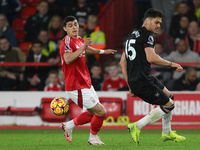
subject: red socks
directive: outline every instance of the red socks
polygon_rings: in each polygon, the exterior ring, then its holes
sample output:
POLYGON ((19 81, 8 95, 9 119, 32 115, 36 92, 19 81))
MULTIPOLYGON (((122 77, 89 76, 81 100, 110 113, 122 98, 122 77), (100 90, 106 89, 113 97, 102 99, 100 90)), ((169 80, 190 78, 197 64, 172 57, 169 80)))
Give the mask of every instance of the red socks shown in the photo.
POLYGON ((101 116, 93 115, 89 114, 87 110, 86 112, 81 113, 80 115, 73 119, 74 124, 77 126, 77 125, 81 125, 91 122, 91 127, 90 131, 93 135, 97 135, 97 134, 101 128, 101 127, 103 123, 104 118, 105 120, 105 116, 101 116))
POLYGON ((101 127, 103 123, 103 119, 104 121, 105 116, 100 116, 94 115, 91 121, 91 129, 90 130, 91 134, 96 135, 97 135, 97 134, 101 128, 101 127))
POLYGON ((89 114, 88 111, 86 111, 82 113, 75 118, 74 117, 73 121, 76 126, 78 125, 81 125, 91 122, 91 121, 93 117, 93 115, 89 114))

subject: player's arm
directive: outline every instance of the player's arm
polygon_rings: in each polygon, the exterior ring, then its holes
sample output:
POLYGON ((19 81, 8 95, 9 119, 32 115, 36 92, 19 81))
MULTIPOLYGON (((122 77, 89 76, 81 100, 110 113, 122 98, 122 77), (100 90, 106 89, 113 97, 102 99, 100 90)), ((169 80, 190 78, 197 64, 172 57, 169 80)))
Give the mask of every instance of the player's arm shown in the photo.
POLYGON ((123 52, 121 59, 119 65, 120 63, 120 67, 125 80, 126 80, 127 84, 129 88, 130 95, 133 97, 134 95, 131 90, 128 84, 128 80, 127 69, 127 62, 125 57, 125 53, 123 52))
POLYGON ((88 46, 86 50, 86 53, 89 54, 113 54, 118 51, 115 50, 109 49, 102 50, 100 49, 96 49, 90 46, 88 46))
POLYGON ((83 53, 84 50, 87 49, 88 45, 91 44, 92 40, 91 42, 91 38, 86 38, 82 47, 80 47, 77 51, 73 52, 67 52, 63 54, 64 58, 66 64, 69 64, 73 62, 79 57, 81 53, 83 53))
POLYGON ((173 62, 171 62, 162 58, 158 55, 155 53, 154 49, 150 47, 146 47, 145 50, 147 61, 150 63, 161 66, 169 66, 173 68, 176 68, 177 71, 180 72, 184 69, 178 64, 173 62))
POLYGON ((126 80, 127 84, 128 82, 127 69, 127 62, 125 57, 125 53, 124 51, 121 57, 120 63, 119 64, 123 75, 125 80, 126 80))

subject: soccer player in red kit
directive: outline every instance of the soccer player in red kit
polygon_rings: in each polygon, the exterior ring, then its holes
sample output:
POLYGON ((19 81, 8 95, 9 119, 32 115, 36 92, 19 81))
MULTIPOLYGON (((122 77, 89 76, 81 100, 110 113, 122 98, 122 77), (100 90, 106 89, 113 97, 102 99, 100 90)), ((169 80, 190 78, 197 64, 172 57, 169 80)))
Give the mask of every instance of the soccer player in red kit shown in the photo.
POLYGON ((89 145, 104 145, 104 143, 99 139, 97 135, 103 123, 106 113, 106 111, 102 104, 100 104, 98 97, 91 84, 91 80, 90 76, 85 60, 85 53, 90 54, 113 54, 117 51, 109 49, 105 50, 95 49, 89 46, 92 42, 90 38, 86 38, 85 41, 78 35, 79 27, 77 20, 74 16, 69 16, 64 19, 63 24, 63 29, 68 33, 63 39, 60 46, 60 53, 62 61, 62 67, 65 77, 65 89, 69 97, 82 109, 87 110, 69 122, 61 123, 61 127, 67 140, 72 143, 72 131, 75 126, 80 125, 86 124, 91 122, 90 135, 88 142, 89 145))

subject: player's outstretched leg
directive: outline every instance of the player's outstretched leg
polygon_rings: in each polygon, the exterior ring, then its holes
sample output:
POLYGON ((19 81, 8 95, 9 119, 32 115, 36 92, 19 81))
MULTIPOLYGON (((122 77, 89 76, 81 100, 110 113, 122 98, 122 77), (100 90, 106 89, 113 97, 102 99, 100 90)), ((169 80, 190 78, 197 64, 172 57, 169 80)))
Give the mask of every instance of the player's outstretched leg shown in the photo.
POLYGON ((66 124, 67 123, 61 123, 60 126, 64 133, 65 138, 70 142, 72 142, 72 133, 73 129, 67 129, 66 124))
POLYGON ((132 134, 131 135, 132 139, 137 146, 139 145, 139 139, 140 131, 136 126, 136 122, 134 123, 129 123, 127 126, 128 131, 132 134))
POLYGON ((168 135, 163 132, 162 131, 161 139, 164 141, 171 140, 175 142, 181 142, 186 140, 187 139, 183 136, 177 134, 176 131, 171 131, 170 135, 169 133, 168 135))
MULTIPOLYGON (((176 134, 176 131, 172 131, 171 128, 172 113, 171 111, 167 113, 163 116, 162 121, 162 127, 163 125, 162 129, 163 127, 162 131, 161 138, 163 141, 172 140, 176 142, 181 142, 186 140, 186 138, 182 136, 176 134)), ((169 99, 170 97, 173 101, 174 97, 173 94, 170 94, 169 99)), ((168 89, 167 91, 169 92, 168 89)), ((164 107, 163 109, 165 109, 164 107)))

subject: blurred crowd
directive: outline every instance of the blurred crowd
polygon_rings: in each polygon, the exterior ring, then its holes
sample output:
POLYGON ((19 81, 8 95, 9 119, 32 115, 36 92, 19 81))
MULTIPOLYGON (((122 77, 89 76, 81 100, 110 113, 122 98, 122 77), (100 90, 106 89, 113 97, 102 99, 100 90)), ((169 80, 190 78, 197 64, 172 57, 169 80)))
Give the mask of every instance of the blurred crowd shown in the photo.
MULTIPOLYGON (((66 34, 63 30, 62 20, 65 16, 74 15, 77 19, 80 25, 79 34, 83 39, 89 37, 93 40, 91 46, 95 48, 102 49, 106 49, 106 34, 110 34, 103 32, 98 24, 98 17, 109 0, 0 0, 0 62, 48 62, 52 66, 0 66, 0 90, 3 91, 17 90, 22 91, 64 91, 64 75, 59 65, 60 61, 59 47, 62 39, 66 34)), ((147 9, 151 7, 162 10, 165 14, 162 25, 162 29, 160 29, 159 34, 155 35, 155 52, 162 57, 170 61, 179 62, 200 62, 200 0, 134 0, 137 7, 137 23, 133 26, 133 30, 141 27, 144 13, 147 9)), ((87 55, 86 60, 91 76, 92 83, 96 91, 128 91, 127 84, 123 78, 118 63, 123 50, 102 65, 100 55, 87 55)), ((200 67, 196 66, 184 67, 183 73, 178 73, 168 68, 153 66, 152 73, 166 86, 171 90, 182 91, 200 91, 200 67)), ((125 35, 124 41, 127 39, 125 35)))

